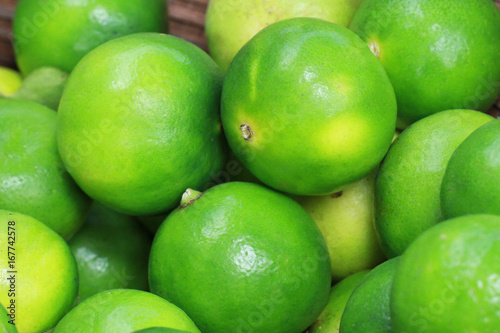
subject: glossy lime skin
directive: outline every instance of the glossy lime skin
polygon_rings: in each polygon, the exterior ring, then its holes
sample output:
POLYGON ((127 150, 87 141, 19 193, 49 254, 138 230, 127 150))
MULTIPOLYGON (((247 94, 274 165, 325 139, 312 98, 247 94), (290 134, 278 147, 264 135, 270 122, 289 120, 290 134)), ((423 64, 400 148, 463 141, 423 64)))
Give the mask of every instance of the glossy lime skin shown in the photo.
POLYGON ((296 200, 311 216, 318 226, 325 239, 330 255, 333 281, 338 281, 354 273, 373 268, 385 260, 374 225, 375 221, 375 178, 376 172, 372 172, 370 175, 349 186, 342 191, 331 195, 302 197, 296 200))
POLYGON ((160 327, 152 327, 154 328, 149 328, 142 330, 134 332, 135 333, 187 333, 184 331, 180 331, 175 329, 160 327))
POLYGON ((13 22, 14 43, 16 54, 17 64, 23 74, 27 75, 37 68, 48 66, 56 67, 69 73, 86 54, 101 44, 118 37, 141 32, 163 32, 167 30, 166 0, 136 0, 132 1, 112 0, 45 0, 41 2, 37 0, 19 0, 13 22))
POLYGON ((0 98, 5 97, 9 97, 15 94, 17 90, 18 90, 22 83, 22 78, 20 74, 16 71, 9 68, 1 67, 0 65, 0 98))
POLYGON ((12 210, 29 215, 41 221, 66 239, 70 238, 83 224, 91 201, 78 187, 65 169, 58 152, 56 140, 56 129, 57 115, 54 111, 33 102, 4 99, 0 101, 0 160, 4 161, 0 164, 0 209, 12 210))
POLYGON ((0 235, 3 247, 0 258, 0 270, 2 274, 0 282, 0 302, 2 306, 8 309, 13 298, 15 302, 15 321, 18 331, 24 333, 39 333, 53 328, 62 317, 69 311, 76 301, 78 285, 78 273, 76 263, 66 242, 58 235, 44 224, 29 216, 0 209, 0 235), (13 274, 7 272, 16 270, 15 279, 15 295, 9 296, 11 288, 11 283, 7 278, 13 274), (7 251, 15 253, 14 270, 10 265, 7 251), (8 247, 13 247, 14 251, 8 247))
POLYGON ((364 278, 369 272, 368 270, 355 273, 347 277, 333 286, 331 290, 328 303, 322 313, 311 327, 305 333, 339 333, 341 318, 344 310, 350 296, 357 286, 362 282, 364 278))
POLYGON ((94 201, 87 221, 75 236, 68 242, 77 262, 79 273, 79 301, 105 290, 122 288, 148 290, 147 268, 149 252, 151 244, 151 238, 147 231, 131 217, 116 212, 94 201))
POLYGON ((393 89, 383 68, 360 38, 345 28, 323 20, 308 18, 296 18, 275 23, 258 33, 238 54, 231 65, 224 82, 222 101, 222 120, 228 141, 233 151, 246 167, 265 184, 283 192, 299 195, 321 195, 336 192, 365 176, 377 166, 389 148, 394 133, 396 117, 396 103, 393 89), (241 130, 247 126, 250 136, 241 130))
POLYGON ((319 315, 327 303, 331 282, 329 257, 324 239, 309 215, 292 199, 259 185, 239 182, 232 182, 213 187, 185 208, 175 210, 162 225, 156 234, 151 251, 149 277, 151 291, 171 301, 184 309, 204 333, 240 331, 298 333, 306 329, 319 315))
POLYGON ((393 279, 401 258, 397 257, 389 260, 381 264, 368 273, 363 280, 352 293, 346 305, 340 324, 340 333, 343 333, 392 332, 390 312, 390 296, 393 283, 393 279))
POLYGON ((395 141, 380 167, 375 186, 376 210, 376 227, 381 239, 381 244, 386 256, 391 257, 401 255, 411 242, 423 232, 443 219, 440 202, 440 193, 441 185, 448 161, 457 147, 475 130, 486 123, 495 119, 481 112, 466 110, 450 110, 434 114, 417 122, 403 132, 395 141))
POLYGON ((143 291, 128 289, 113 289, 115 290, 104 291, 89 298, 70 311, 55 327, 54 333, 119 332, 126 333, 152 327, 168 327, 192 333, 201 333, 184 311, 173 304, 153 294, 143 291))
POLYGON ((18 333, 16 326, 8 322, 12 320, 12 318, 8 316, 7 312, 4 307, 0 304, 0 333, 18 333))
POLYGON ((496 120, 486 124, 475 131, 459 146, 453 154, 447 166, 441 189, 441 203, 443 214, 446 218, 451 218, 471 214, 489 214, 500 215, 500 120, 496 120))
POLYGON ((418 120, 436 112, 452 109, 471 109, 485 111, 491 107, 500 92, 500 28, 500 12, 492 0, 404 0, 365 0, 354 17, 350 27, 356 33, 368 44, 376 45, 380 60, 390 78, 397 96, 399 126, 403 128, 418 120))
POLYGON ((420 236, 401 257, 401 261, 395 276, 391 298, 391 316, 395 332, 450 333, 460 333, 471 332, 492 333, 497 332, 500 325, 500 300, 498 296, 498 274, 500 267, 498 256, 500 252, 500 217, 492 215, 470 215, 449 220, 433 227, 420 236))
POLYGON ((203 188, 222 167, 226 151, 219 118, 220 93, 223 77, 219 69, 206 53, 192 44, 172 36, 150 33, 132 35, 113 40, 92 51, 79 63, 68 80, 58 111, 58 145, 61 156, 70 173, 89 196, 111 208, 129 215, 157 215, 177 206, 184 190, 189 187, 203 188))
POLYGON ((213 0, 208 3, 205 27, 207 41, 211 56, 223 71, 227 71, 230 64, 236 54, 254 35, 267 26, 281 20, 297 17, 312 17, 326 20, 344 26, 348 25, 362 0, 289 0, 285 1, 279 0, 256 0, 252 1, 240 0, 213 0))

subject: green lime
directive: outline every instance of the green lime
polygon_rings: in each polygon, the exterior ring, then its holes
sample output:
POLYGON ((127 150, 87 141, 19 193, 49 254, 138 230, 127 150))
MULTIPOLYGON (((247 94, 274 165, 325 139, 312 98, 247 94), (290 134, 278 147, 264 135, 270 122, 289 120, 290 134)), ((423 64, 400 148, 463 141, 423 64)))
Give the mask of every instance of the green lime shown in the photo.
POLYGON ((339 333, 340 325, 341 318, 348 300, 354 290, 363 280, 369 271, 361 271, 351 275, 334 285, 331 290, 328 304, 316 321, 305 333, 339 333))
POLYGON ((392 332, 390 310, 390 296, 393 283, 393 279, 400 261, 400 257, 395 257, 379 265, 366 275, 361 283, 354 290, 346 304, 344 312, 341 319, 340 328, 340 333, 381 333, 392 332))
POLYGON ((472 133, 454 152, 449 162, 443 179, 441 191, 441 203, 444 216, 450 218, 471 214, 489 214, 500 215, 500 120, 495 120, 484 125, 472 133))
POLYGON ((14 96, 15 99, 29 100, 46 106, 57 111, 59 104, 68 75, 67 73, 52 67, 43 67, 33 71, 31 74, 26 77, 21 86, 14 96))
POLYGON ((268 333, 296 333, 304 331, 319 315, 327 303, 331 280, 328 251, 323 238, 310 216, 292 199, 259 185, 240 182, 230 182, 212 188, 203 193, 187 189, 179 208, 169 215, 156 234, 151 251, 149 273, 151 291, 177 304, 192 318, 204 333, 251 332, 268 333))
POLYGON ((377 176, 375 189, 376 207, 376 227, 381 238, 382 249, 389 258, 402 254, 411 242, 424 231, 439 222, 443 220, 440 204, 440 188, 449 159, 457 147, 477 128, 495 119, 483 113, 467 110, 450 110, 434 114, 417 122, 403 132, 396 140, 390 149, 381 166, 377 176))
POLYGON ((148 290, 147 266, 151 241, 150 236, 147 231, 132 218, 113 211, 94 201, 87 221, 77 234, 68 242, 77 262, 79 273, 79 296, 81 301, 95 294, 105 290, 126 288, 133 289, 148 290))
POLYGON ((349 186, 342 191, 331 195, 315 197, 301 197, 297 200, 313 218, 321 231, 326 241, 330 255, 333 281, 338 281, 356 272, 372 268, 383 262, 385 258, 379 244, 374 226, 375 220, 375 208, 374 204, 375 198, 374 190, 375 180, 375 171, 368 176, 349 186))
POLYGON ((86 54, 101 44, 118 37, 140 32, 162 32, 166 30, 167 25, 165 0, 136 0, 132 1, 112 0, 43 0, 20 0, 17 5, 13 22, 14 46, 18 66, 23 74, 27 75, 37 68, 49 66, 58 68, 69 73, 86 54))
POLYGON ((16 326, 12 323, 15 323, 12 319, 8 314, 5 308, 0 304, 0 333, 18 333, 16 326))
POLYGON ((31 217, 23 214, 0 210, 0 237, 2 244, 0 263, 0 304, 7 309, 19 332, 26 333, 38 333, 52 328, 69 311, 76 301, 78 285, 78 273, 76 263, 66 242, 47 226, 31 217))
POLYGON ((111 332, 130 333, 139 330, 152 327, 167 327, 193 333, 201 333, 184 311, 173 304, 153 294, 143 291, 128 289, 113 289, 115 290, 104 291, 89 298, 70 311, 55 327, 54 333, 84 333, 88 332, 103 333, 111 332))
POLYGON ((345 26, 349 24, 355 12, 363 0, 290 0, 286 1, 278 0, 256 0, 252 1, 240 0, 210 0, 206 14, 206 23, 205 30, 210 54, 223 71, 227 71, 228 67, 239 50, 257 33, 264 28, 273 23, 286 19, 298 17, 312 17, 327 20, 345 26))
POLYGON ((157 215, 177 206, 184 190, 188 187, 203 188, 223 166, 225 147, 219 116, 220 94, 223 77, 217 66, 206 53, 192 44, 172 36, 151 33, 132 35, 113 40, 90 52, 78 65, 72 73, 65 88, 58 112, 58 141, 60 154, 69 171, 83 190, 93 198, 111 208, 129 215, 157 215))
POLYGON ((233 151, 249 171, 267 185, 283 192, 299 195, 324 195, 339 191, 366 176, 377 166, 389 148, 394 133, 396 117, 396 103, 393 90, 383 68, 366 46, 356 35, 345 28, 323 20, 308 18, 297 18, 274 23, 257 34, 238 54, 231 65, 224 82, 222 98, 222 119, 226 136, 233 151))
POLYGON ((9 68, 3 67, 0 66, 0 97, 9 97, 13 96, 22 84, 22 78, 20 74, 16 71, 9 68))
POLYGON ((500 217, 492 215, 470 215, 449 220, 432 227, 415 240, 401 257, 401 261, 395 276, 391 299, 391 309, 392 321, 395 332, 446 333, 467 333, 471 332, 496 333, 500 325, 500 312, 499 283, 500 261, 498 260, 500 251, 500 217))
POLYGON ((500 93, 500 13, 492 0, 404 0, 365 0, 356 13, 350 27, 356 33, 367 43, 385 68, 397 94, 399 127, 403 128, 418 120, 436 112, 452 109, 471 109, 485 111, 491 107, 500 93))
POLYGON ((0 101, 0 161, 0 209, 15 211, 29 215, 41 221, 66 239, 70 238, 83 224, 91 201, 78 187, 65 169, 58 152, 56 140, 56 128, 57 116, 56 112, 38 104, 27 101, 22 101, 5 99, 0 101))
POLYGON ((160 327, 152 327, 154 328, 149 328, 142 330, 134 332, 135 333, 187 333, 184 331, 180 331, 175 329, 160 327))

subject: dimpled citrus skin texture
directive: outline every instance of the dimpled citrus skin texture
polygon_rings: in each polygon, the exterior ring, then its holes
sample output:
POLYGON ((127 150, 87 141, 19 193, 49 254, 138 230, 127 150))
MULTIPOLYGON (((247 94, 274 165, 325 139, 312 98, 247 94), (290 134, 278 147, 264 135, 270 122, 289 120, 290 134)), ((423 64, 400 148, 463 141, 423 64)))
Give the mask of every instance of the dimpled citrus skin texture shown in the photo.
POLYGON ((470 215, 449 220, 439 224, 422 234, 408 249, 403 255, 395 276, 391 298, 391 314, 393 326, 396 332, 447 333, 464 333, 469 332, 496 333, 500 325, 499 310, 500 312, 499 283, 500 262, 497 257, 500 252, 500 217, 492 215, 470 215))
POLYGON ((448 218, 471 214, 489 214, 500 215, 500 120, 496 120, 486 124, 475 131, 456 149, 448 164, 441 188, 441 204, 444 216, 448 218))
POLYGON ((79 302, 99 292, 110 289, 126 288, 133 289, 148 290, 147 267, 149 252, 151 244, 151 238, 147 231, 133 218, 113 211, 98 203, 94 202, 91 208, 87 221, 77 234, 68 242, 77 262, 79 273, 79 302))
POLYGON ((172 36, 150 33, 132 35, 113 40, 99 47, 90 53, 79 63, 68 80, 60 105, 58 115, 58 143, 61 156, 69 171, 85 192, 98 201, 118 211, 131 215, 155 215, 177 206, 184 190, 189 187, 203 188, 222 167, 224 158, 224 146, 219 117, 220 93, 223 77, 218 67, 202 50, 187 42, 172 36))
POLYGON ((390 309, 390 296, 394 275, 399 264, 400 258, 396 257, 389 260, 381 264, 368 273, 365 277, 352 293, 346 305, 340 324, 340 333, 355 333, 378 332, 392 332, 391 326, 390 309))
POLYGON ((226 71, 235 55, 254 35, 267 26, 281 20, 297 17, 313 17, 333 22, 343 26, 347 26, 362 0, 286 0, 256 0, 252 1, 240 0, 213 0, 209 2, 206 17, 206 35, 210 54, 223 70, 226 71))
POLYGON ((149 276, 151 291, 171 301, 184 309, 204 333, 227 332, 298 333, 306 329, 319 315, 327 303, 331 282, 329 257, 324 240, 310 216, 292 199, 259 185, 249 183, 231 182, 211 188, 189 206, 174 211, 161 226, 155 237, 151 251, 149 276))
POLYGON ((0 100, 0 158, 2 162, 0 166, 0 209, 10 210, 20 212, 36 218, 68 240, 82 225, 86 217, 90 204, 90 200, 78 187, 65 169, 58 152, 56 140, 56 131, 57 113, 41 105, 30 102, 9 100, 0 100))
POLYGON ((440 204, 440 194, 441 184, 449 159, 457 147, 476 129, 494 118, 479 112, 467 110, 450 110, 437 113, 419 121, 404 131, 395 141, 381 165, 376 181, 375 191, 376 205, 376 227, 381 238, 381 244, 386 256, 392 257, 402 254, 407 247, 417 236, 430 227, 443 220, 440 204))
POLYGON ((333 280, 338 281, 354 273, 367 269, 371 269, 381 263, 385 258, 379 244, 374 226, 375 218, 374 192, 375 180, 375 172, 372 172, 369 176, 347 187, 341 192, 330 195, 317 197, 300 197, 297 201, 313 218, 325 238, 330 254, 333 280))
MULTIPOLYGON (((0 271, 11 271, 8 261, 7 245, 15 248, 15 271, 17 271, 15 282, 15 302, 16 326, 19 332, 26 333, 37 333, 45 331, 55 326, 65 313, 69 311, 76 301, 78 284, 78 275, 76 263, 68 246, 62 238, 42 223, 26 215, 0 210, 0 236, 2 240, 2 247, 0 251, 0 271), (15 221, 15 244, 7 244, 8 236, 9 221, 15 221)), ((0 281, 0 304, 7 308, 10 304, 12 297, 8 297, 10 282, 6 279, 11 275, 5 272, 0 281)))
POLYGON ((369 272, 368 270, 355 273, 347 277, 333 286, 330 293, 329 301, 325 309, 315 322, 307 331, 307 333, 338 333, 339 331, 341 318, 348 300, 353 291, 361 282, 369 272))
POLYGON ((12 319, 8 316, 7 312, 1 304, 0 306, 0 333, 18 333, 16 326, 8 322, 12 319))
POLYGON ((54 333, 76 333, 99 332, 114 332, 129 333, 151 327, 169 327, 192 333, 201 333, 186 313, 173 304, 151 293, 130 289, 115 289, 108 291, 104 291, 89 298, 70 311, 56 326, 54 333))
POLYGON ((437 112, 450 109, 471 109, 485 111, 492 105, 500 92, 500 56, 500 13, 492 0, 404 0, 365 0, 356 13, 350 27, 368 43, 376 43, 380 60, 390 78, 397 96, 399 125, 403 128, 420 119, 437 112))
POLYGON ((112 0, 43 0, 20 0, 17 5, 13 25, 14 41, 17 63, 22 73, 27 75, 37 68, 47 66, 57 67, 67 72, 71 72, 80 59, 93 49, 107 41, 126 35, 141 32, 162 32, 167 30, 166 11, 166 2, 162 0, 136 0, 132 1, 112 0))
POLYGON ((224 83, 222 101, 222 118, 226 136, 233 151, 246 167, 265 184, 281 191, 299 195, 321 195, 336 192, 367 175, 381 160, 389 148, 394 132, 396 117, 396 103, 393 90, 383 68, 363 42, 346 28, 322 20, 309 18, 296 18, 275 23, 260 32, 238 53, 228 72, 224 83), (250 127, 251 136, 247 141, 241 129, 242 124, 250 127))

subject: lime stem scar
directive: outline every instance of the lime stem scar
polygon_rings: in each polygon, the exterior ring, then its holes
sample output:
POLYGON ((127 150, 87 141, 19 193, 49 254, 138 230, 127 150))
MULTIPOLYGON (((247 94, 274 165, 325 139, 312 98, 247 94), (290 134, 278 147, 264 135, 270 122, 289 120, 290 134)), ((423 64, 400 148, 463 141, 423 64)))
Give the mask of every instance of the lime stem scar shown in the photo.
POLYGON ((194 190, 193 190, 189 188, 183 193, 180 206, 182 207, 180 208, 184 208, 188 206, 198 199, 202 196, 202 193, 198 191, 194 190))
POLYGON ((240 129, 242 132, 243 138, 248 141, 249 140, 251 139, 252 135, 252 131, 249 125, 245 124, 241 124, 243 125, 240 125, 240 129))

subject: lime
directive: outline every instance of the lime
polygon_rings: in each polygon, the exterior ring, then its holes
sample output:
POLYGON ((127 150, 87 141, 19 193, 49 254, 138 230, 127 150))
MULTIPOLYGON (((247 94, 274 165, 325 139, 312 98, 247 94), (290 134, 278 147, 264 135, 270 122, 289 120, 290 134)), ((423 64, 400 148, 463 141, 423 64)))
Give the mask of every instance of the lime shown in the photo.
POLYGON ((118 37, 140 32, 161 32, 166 30, 166 0, 136 0, 132 1, 112 0, 46 0, 42 2, 38 0, 20 0, 17 5, 13 23, 14 47, 18 66, 24 75, 28 75, 35 69, 47 66, 56 67, 66 72, 71 72, 77 63, 89 52, 101 44, 118 37))
POLYGON ((489 214, 500 215, 500 120, 495 120, 484 125, 472 133, 454 152, 448 164, 443 180, 441 191, 441 203, 444 216, 448 218, 471 214, 489 214))
POLYGON ((192 44, 172 36, 148 33, 132 35, 113 40, 90 52, 78 65, 70 76, 63 94, 58 115, 58 142, 61 156, 69 171, 83 190, 93 198, 111 208, 129 215, 157 215, 177 206, 184 190, 188 187, 204 187, 222 167, 225 147, 219 117, 220 94, 223 77, 219 69, 206 53, 192 44))
POLYGON ((267 185, 283 192, 299 195, 322 195, 336 192, 368 175, 379 163, 389 148, 394 133, 396 117, 396 103, 393 90, 382 66, 360 39, 346 28, 322 20, 309 18, 296 18, 275 23, 258 33, 238 54, 231 65, 224 82, 222 101, 222 119, 227 138, 233 151, 249 171, 267 185))
POLYGON ((9 97, 15 94, 17 90, 18 90, 22 83, 22 78, 20 74, 16 71, 9 68, 3 67, 0 66, 0 97, 9 97))
POLYGON ((331 281, 329 256, 323 237, 311 218, 298 204, 288 197, 256 184, 239 182, 231 182, 216 186, 202 193, 187 189, 180 207, 169 215, 156 234, 151 251, 149 277, 151 291, 171 301, 184 309, 204 333, 224 332, 295 333, 304 331, 319 315, 327 303, 331 281))
POLYGON ((396 273, 391 298, 391 315, 395 332, 446 333, 460 333, 471 332, 492 333, 497 332, 500 325, 500 315, 499 282, 500 262, 497 257, 500 252, 500 217, 492 215, 470 215, 449 220, 432 227, 415 240, 401 257, 401 262, 396 273))
POLYGON ((113 211, 94 201, 91 208, 88 220, 76 235, 68 242, 77 262, 79 273, 79 296, 81 301, 103 290, 124 288, 148 290, 147 268, 151 239, 147 231, 132 218, 113 211))
POLYGON ((16 326, 11 322, 12 319, 8 314, 4 307, 0 304, 0 333, 18 333, 16 326))
POLYGON ((440 188, 448 161, 455 150, 474 130, 486 123, 494 119, 489 116, 479 112, 467 110, 450 110, 437 113, 419 121, 404 131, 395 141, 384 160, 378 173, 375 189, 376 207, 376 227, 381 238, 382 248, 387 256, 392 257, 402 254, 411 242, 426 229, 443 220, 440 204, 440 188))
POLYGON ((152 327, 154 328, 149 328, 142 330, 134 332, 135 333, 187 333, 184 331, 180 331, 175 329, 159 327, 152 327))
POLYGON ((338 281, 356 272, 372 268, 384 261, 384 255, 379 244, 374 226, 375 220, 374 192, 375 172, 372 172, 369 176, 349 186, 342 191, 331 195, 315 197, 301 197, 297 200, 313 218, 321 231, 326 241, 330 255, 333 280, 338 281))
POLYGON ((381 264, 368 273, 363 280, 352 293, 346 305, 340 324, 340 333, 374 333, 378 332, 383 333, 388 332, 392 332, 390 312, 390 296, 393 283, 393 279, 400 261, 400 257, 395 257, 381 264))
POLYGON ((70 238, 81 226, 85 219, 90 202, 88 198, 78 187, 65 169, 58 152, 56 140, 56 112, 38 104, 30 102, 4 99, 0 101, 0 160, 4 161, 0 165, 0 209, 16 211, 29 215, 41 221, 66 239, 70 238))
POLYGON ((491 107, 500 93, 500 26, 500 13, 492 0, 404 0, 365 0, 357 11, 351 24, 351 29, 363 38, 386 69, 397 96, 399 127, 403 128, 420 119, 437 112, 450 109, 471 109, 485 111, 491 107))
POLYGON ((361 282, 369 271, 361 271, 347 277, 332 287, 328 303, 325 309, 315 322, 305 333, 338 333, 339 331, 341 318, 348 300, 353 291, 361 282))
POLYGON ((46 106, 57 111, 59 104, 68 75, 68 74, 56 68, 50 67, 43 67, 33 71, 31 74, 26 77, 21 86, 14 96, 13 98, 33 101, 46 106))
POLYGON ((103 333, 114 332, 129 333, 146 328, 161 326, 194 333, 201 333, 193 322, 180 308, 156 295, 143 291, 128 289, 113 289, 115 290, 104 291, 93 296, 81 303, 66 315, 55 328, 54 333, 84 333, 88 332, 103 333))
POLYGON ((211 55, 217 64, 226 72, 236 53, 257 33, 270 24, 286 19, 297 17, 312 17, 327 20, 345 26, 349 24, 355 12, 363 0, 290 0, 286 1, 278 0, 256 0, 252 1, 240 0, 210 0, 206 14, 206 24, 205 28, 208 45, 211 55))
POLYGON ((0 256, 0 302, 7 310, 19 332, 26 333, 37 333, 51 329, 76 302, 78 283, 78 275, 76 263, 68 246, 62 238, 44 224, 27 215, 1 210, 0 215, 0 235, 2 242, 2 256, 0 256))

